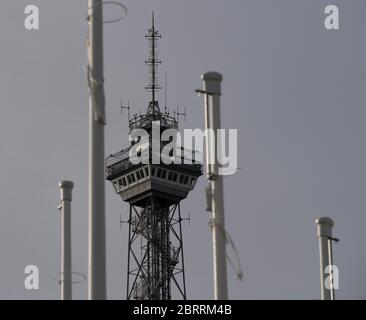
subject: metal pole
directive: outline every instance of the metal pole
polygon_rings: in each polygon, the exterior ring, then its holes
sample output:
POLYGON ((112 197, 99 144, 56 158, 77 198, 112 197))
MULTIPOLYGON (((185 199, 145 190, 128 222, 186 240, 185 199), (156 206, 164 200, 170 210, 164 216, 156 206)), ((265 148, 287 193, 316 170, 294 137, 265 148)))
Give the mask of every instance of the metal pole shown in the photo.
POLYGON ((330 274, 329 273, 331 288, 330 292, 331 294, 331 300, 335 300, 334 280, 333 259, 333 258, 332 239, 330 238, 328 238, 328 249, 329 261, 329 265, 332 266, 329 270, 330 274))
POLYGON ((89 141, 89 228, 88 250, 89 252, 88 265, 88 298, 92 300, 96 299, 101 300, 106 299, 106 255, 105 232, 105 196, 104 173, 104 134, 105 116, 104 112, 103 67, 103 5, 101 0, 89 0, 89 36, 88 53, 89 57, 88 76, 88 81, 90 93, 89 104, 89 112, 90 116, 89 129, 90 136, 89 141))
POLYGON ((61 203, 60 207, 62 216, 62 244, 61 281, 61 300, 72 300, 72 261, 71 234, 71 206, 72 196, 73 182, 69 181, 63 181, 59 183, 61 195, 61 203))
POLYGON ((207 135, 206 152, 206 168, 210 191, 211 199, 211 207, 212 215, 210 224, 212 229, 213 249, 213 263, 214 285, 214 300, 224 300, 228 299, 227 277, 226 258, 226 239, 225 232, 224 209, 223 184, 223 178, 219 173, 219 164, 215 155, 218 149, 218 143, 216 138, 217 130, 221 128, 220 117, 220 102, 222 75, 216 72, 209 72, 202 75, 202 79, 204 82, 205 104, 205 123, 207 135), (211 130, 213 131, 213 136, 208 132, 211 130))
POLYGON ((321 300, 334 300, 334 291, 332 275, 332 259, 331 254, 332 250, 331 246, 332 234, 333 220, 327 217, 323 217, 316 219, 317 229, 317 235, 319 239, 320 266, 320 273, 321 295, 321 300), (326 279, 329 273, 330 279, 330 285, 328 289, 326 286, 326 279), (325 272, 328 266, 328 272, 325 272))

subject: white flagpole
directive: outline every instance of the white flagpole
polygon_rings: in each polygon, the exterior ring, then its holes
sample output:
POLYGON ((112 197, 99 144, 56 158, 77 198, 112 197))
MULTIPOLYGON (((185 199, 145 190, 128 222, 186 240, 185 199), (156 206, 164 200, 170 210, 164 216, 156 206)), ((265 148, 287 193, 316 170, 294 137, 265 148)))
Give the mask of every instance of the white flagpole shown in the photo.
POLYGON ((104 162, 104 146, 105 104, 103 84, 103 5, 101 0, 88 0, 89 29, 88 52, 88 83, 90 95, 89 102, 89 135, 89 222, 88 255, 88 298, 91 300, 102 300, 106 299, 106 251, 105 228, 105 195, 104 162))
POLYGON ((206 155, 206 172, 209 184, 208 201, 212 214, 210 223, 212 231, 213 249, 213 264, 214 286, 214 300, 228 300, 226 252, 226 243, 225 228, 224 209, 223 178, 219 173, 219 165, 215 155, 218 149, 217 130, 221 128, 220 113, 220 102, 222 75, 216 72, 208 72, 202 75, 202 79, 204 82, 204 90, 198 90, 205 95, 205 100, 204 106, 205 114, 205 125, 207 132, 206 155), (212 137, 210 133, 211 129, 214 132, 212 137))

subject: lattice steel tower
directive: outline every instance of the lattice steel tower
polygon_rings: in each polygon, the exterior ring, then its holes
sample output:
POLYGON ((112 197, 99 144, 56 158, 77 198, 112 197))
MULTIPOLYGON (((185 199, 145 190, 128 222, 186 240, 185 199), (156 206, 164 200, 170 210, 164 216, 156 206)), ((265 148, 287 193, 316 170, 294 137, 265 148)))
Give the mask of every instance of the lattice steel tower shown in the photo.
POLYGON ((148 138, 144 143, 142 139, 132 142, 128 148, 106 157, 106 179, 112 182, 117 193, 130 204, 129 218, 128 222, 129 228, 127 286, 127 299, 152 300, 186 299, 186 293, 184 263, 180 203, 194 187, 198 177, 202 174, 202 167, 198 153, 183 148, 174 143, 173 153, 169 153, 168 158, 175 154, 175 159, 181 159, 170 164, 155 161, 157 153, 163 157, 161 150, 169 143, 161 141, 159 148, 156 153, 156 142, 152 137, 152 132, 157 125, 160 132, 158 138, 165 129, 178 129, 178 120, 167 112, 161 112, 156 98, 156 94, 160 87, 157 81, 157 67, 161 62, 157 56, 157 40, 161 38, 160 34, 155 28, 153 14, 152 25, 146 36, 149 43, 149 57, 146 62, 150 72, 149 82, 146 88, 151 94, 151 100, 148 105, 146 114, 129 119, 130 135, 134 129, 144 129, 148 134, 148 138), (132 150, 138 150, 137 154, 143 161, 137 164, 131 158, 132 150), (172 292, 173 284, 176 289, 172 292))

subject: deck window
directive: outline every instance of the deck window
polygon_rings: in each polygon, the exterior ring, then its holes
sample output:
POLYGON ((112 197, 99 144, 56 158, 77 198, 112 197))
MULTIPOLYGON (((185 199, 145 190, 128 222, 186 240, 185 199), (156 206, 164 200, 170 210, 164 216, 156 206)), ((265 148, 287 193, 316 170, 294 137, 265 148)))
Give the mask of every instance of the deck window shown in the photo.
POLYGON ((157 175, 156 175, 159 179, 161 177, 162 171, 159 167, 157 170, 157 175))
POLYGON ((188 184, 189 178, 189 176, 184 176, 184 183, 185 185, 188 184))
POLYGON ((145 178, 144 171, 142 168, 140 171, 141 179, 144 179, 145 178))
POLYGON ((144 168, 146 177, 149 177, 149 167, 147 166, 144 168))
POLYGON ((141 179, 140 171, 136 171, 136 175, 138 181, 139 180, 141 179))

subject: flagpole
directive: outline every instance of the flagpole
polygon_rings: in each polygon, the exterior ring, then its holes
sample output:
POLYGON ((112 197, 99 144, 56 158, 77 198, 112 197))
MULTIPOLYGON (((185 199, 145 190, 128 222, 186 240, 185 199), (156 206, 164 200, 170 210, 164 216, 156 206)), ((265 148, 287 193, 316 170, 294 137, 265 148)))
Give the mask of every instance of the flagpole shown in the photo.
POLYGON ((101 0, 88 0, 89 28, 88 53, 88 70, 89 102, 89 210, 88 214, 89 218, 88 231, 88 300, 102 300, 106 299, 106 251, 105 228, 105 200, 104 157, 104 146, 105 104, 103 84, 103 5, 101 0))

